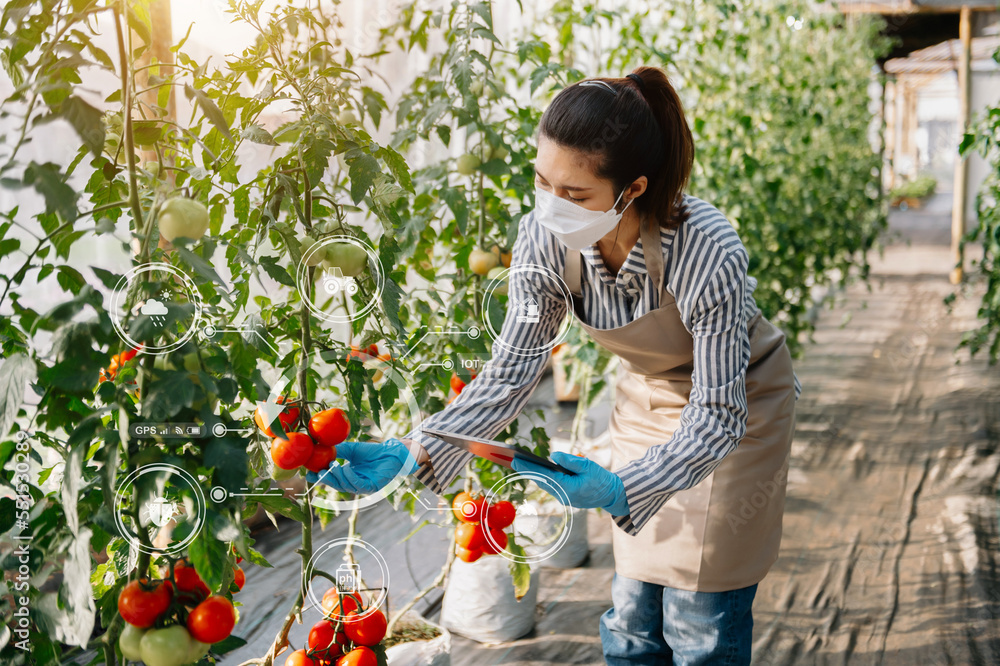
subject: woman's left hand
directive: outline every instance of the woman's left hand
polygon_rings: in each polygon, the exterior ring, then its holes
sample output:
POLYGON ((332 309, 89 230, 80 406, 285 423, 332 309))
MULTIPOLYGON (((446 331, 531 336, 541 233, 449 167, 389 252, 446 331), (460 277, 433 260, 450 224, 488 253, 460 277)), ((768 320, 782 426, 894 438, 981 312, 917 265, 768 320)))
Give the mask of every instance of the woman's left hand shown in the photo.
MULTIPOLYGON (((512 462, 512 468, 519 472, 530 472, 546 477, 559 486, 565 493, 569 501, 568 506, 579 508, 601 508, 615 516, 626 515, 630 512, 623 482, 620 477, 587 458, 556 451, 552 456, 553 461, 575 473, 570 475, 553 470, 516 458, 512 462)), ((560 501, 564 498, 555 495, 560 501)))

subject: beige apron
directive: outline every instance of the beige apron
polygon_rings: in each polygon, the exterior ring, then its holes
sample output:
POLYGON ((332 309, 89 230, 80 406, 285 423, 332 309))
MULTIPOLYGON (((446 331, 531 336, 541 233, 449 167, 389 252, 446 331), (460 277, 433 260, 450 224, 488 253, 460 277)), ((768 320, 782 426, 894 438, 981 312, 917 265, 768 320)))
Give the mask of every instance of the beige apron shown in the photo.
MULTIPOLYGON (((791 357, 784 334, 758 311, 747 324, 752 352, 745 380, 749 414, 745 438, 708 476, 691 488, 676 492, 634 537, 613 524, 613 549, 617 573, 630 578, 681 589, 714 592, 738 589, 761 581, 777 558, 781 538, 787 469, 795 419, 795 395, 791 357)), ((582 327, 596 342, 621 358, 614 409, 609 424, 612 447, 612 471, 642 457, 650 447, 667 442, 679 426, 681 410, 688 402, 692 388, 693 338, 682 323, 675 299, 666 291, 662 251, 649 253, 648 248, 661 248, 659 229, 643 224, 641 233, 648 274, 660 288, 660 307, 619 328, 604 330, 590 327, 580 319, 581 302, 574 297, 576 313, 582 327)), ((581 258, 579 251, 567 251, 565 280, 574 296, 580 296, 581 258)))

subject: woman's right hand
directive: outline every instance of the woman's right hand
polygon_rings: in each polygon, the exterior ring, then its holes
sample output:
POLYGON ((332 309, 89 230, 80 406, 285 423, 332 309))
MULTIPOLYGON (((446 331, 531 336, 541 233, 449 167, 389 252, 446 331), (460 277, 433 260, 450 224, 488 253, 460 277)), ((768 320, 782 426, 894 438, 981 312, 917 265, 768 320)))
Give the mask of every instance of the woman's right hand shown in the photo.
POLYGON ((420 446, 410 439, 410 445, 416 449, 416 453, 411 453, 411 449, 402 440, 391 438, 384 443, 344 441, 336 446, 337 456, 347 461, 344 465, 335 460, 322 472, 308 472, 306 479, 311 483, 321 483, 342 492, 357 494, 369 494, 377 492, 389 484, 399 475, 408 475, 420 465, 422 456, 426 459, 426 454, 420 446))

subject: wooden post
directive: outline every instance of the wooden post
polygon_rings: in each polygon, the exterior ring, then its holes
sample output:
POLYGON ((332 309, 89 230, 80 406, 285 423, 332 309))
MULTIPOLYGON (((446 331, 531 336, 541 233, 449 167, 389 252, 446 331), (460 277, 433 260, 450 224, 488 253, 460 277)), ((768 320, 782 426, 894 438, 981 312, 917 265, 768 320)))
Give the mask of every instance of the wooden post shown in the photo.
POLYGON ((886 111, 885 120, 886 125, 885 132, 886 189, 890 190, 896 186, 896 171, 895 167, 896 153, 896 130, 898 112, 897 95, 898 84, 894 76, 886 82, 886 102, 885 107, 886 111))
MULTIPOLYGON (((956 156, 954 176, 951 247, 955 265, 950 274, 950 282, 955 285, 962 281, 964 269, 964 257, 960 242, 965 232, 966 198, 968 183, 968 166, 966 157, 956 156)), ((959 117, 960 135, 968 131, 970 115, 971 85, 971 10, 968 5, 963 5, 960 14, 960 30, 961 50, 958 71, 959 97, 959 117)))

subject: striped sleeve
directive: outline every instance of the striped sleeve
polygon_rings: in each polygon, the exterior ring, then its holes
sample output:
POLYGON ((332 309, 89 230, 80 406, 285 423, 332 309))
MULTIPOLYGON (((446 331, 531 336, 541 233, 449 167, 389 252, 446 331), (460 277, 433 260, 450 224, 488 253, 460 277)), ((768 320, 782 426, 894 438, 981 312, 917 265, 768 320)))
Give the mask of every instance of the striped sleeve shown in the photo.
POLYGON ((499 336, 492 346, 492 358, 446 409, 429 417, 407 436, 421 444, 431 459, 430 465, 423 465, 415 474, 416 478, 437 494, 443 494, 466 463, 472 459, 473 455, 421 431, 427 427, 491 439, 505 429, 521 412, 541 378, 550 350, 567 312, 566 300, 553 280, 543 277, 552 270, 561 276, 565 253, 557 250, 554 237, 536 223, 532 212, 522 218, 518 235, 513 248, 511 269, 508 280, 508 309, 499 336), (538 321, 518 322, 518 310, 514 305, 532 300, 538 305, 538 321))
POLYGON ((652 446, 641 459, 632 461, 616 471, 624 483, 630 513, 613 519, 628 534, 635 534, 675 492, 692 487, 706 477, 738 444, 746 433, 748 413, 745 379, 751 353, 746 320, 743 311, 747 281, 748 254, 741 244, 728 251, 718 244, 710 241, 697 249, 699 274, 690 276, 683 294, 678 293, 678 303, 682 311, 688 311, 694 352, 691 393, 688 403, 682 408, 679 426, 667 443, 652 446))

